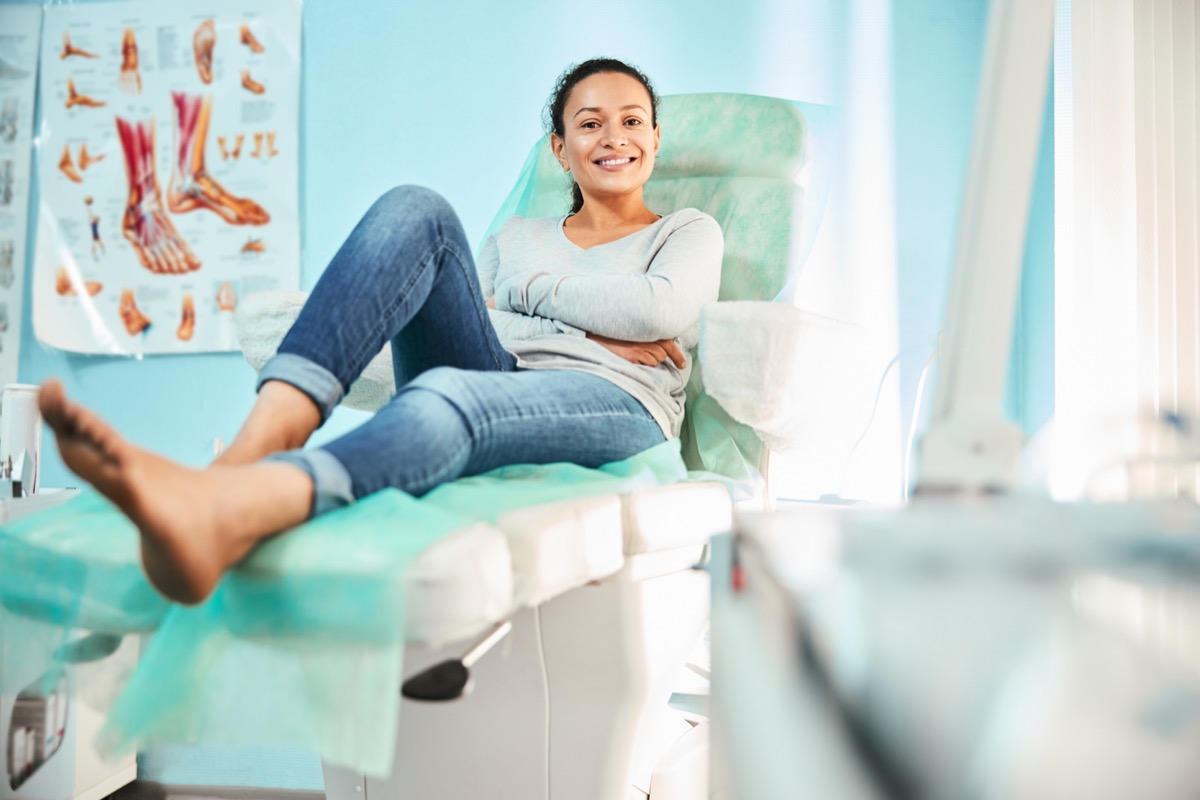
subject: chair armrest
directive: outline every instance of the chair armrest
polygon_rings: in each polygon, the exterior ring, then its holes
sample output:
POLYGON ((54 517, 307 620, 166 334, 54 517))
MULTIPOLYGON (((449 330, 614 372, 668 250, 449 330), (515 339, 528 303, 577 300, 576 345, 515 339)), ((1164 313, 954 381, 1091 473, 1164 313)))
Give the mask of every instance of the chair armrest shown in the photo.
POLYGON ((705 391, 736 420, 752 428, 772 450, 785 451, 813 447, 847 449, 869 416, 874 376, 867 369, 865 337, 857 326, 779 303, 746 301, 712 303, 702 311, 699 342, 699 359, 705 391))
MULTIPOLYGON (((237 335, 245 359, 258 372, 276 352, 285 335, 291 327, 308 297, 308 292, 279 290, 251 294, 244 298, 236 314, 237 335)), ((392 399, 395 393, 394 373, 391 357, 390 345, 385 345, 382 351, 371 360, 342 402, 345 406, 365 411, 376 411, 392 399)))

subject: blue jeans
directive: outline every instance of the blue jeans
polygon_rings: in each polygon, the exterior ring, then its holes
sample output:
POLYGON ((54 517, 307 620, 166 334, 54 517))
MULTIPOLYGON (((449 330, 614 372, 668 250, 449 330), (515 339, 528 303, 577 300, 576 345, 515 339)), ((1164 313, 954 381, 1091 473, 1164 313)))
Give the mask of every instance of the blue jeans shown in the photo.
POLYGON ((488 316, 470 249, 457 217, 442 197, 419 187, 401 187, 384 194, 364 216, 325 270, 275 357, 260 371, 259 384, 280 379, 310 396, 325 421, 357 377, 386 343, 391 342, 397 390, 393 399, 359 428, 318 448, 275 454, 271 459, 294 464, 309 474, 314 483, 313 515, 336 508, 390 486, 418 496, 447 481, 510 464, 568 462, 592 467, 624 458, 664 441, 664 434, 649 412, 631 395, 601 377, 571 370, 519 370, 514 356, 503 348, 488 316))

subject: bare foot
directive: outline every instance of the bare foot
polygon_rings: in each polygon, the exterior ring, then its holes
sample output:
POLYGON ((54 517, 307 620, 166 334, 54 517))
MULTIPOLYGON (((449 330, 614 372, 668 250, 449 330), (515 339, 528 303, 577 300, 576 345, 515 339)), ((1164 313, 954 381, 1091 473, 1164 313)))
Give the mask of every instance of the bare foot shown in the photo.
POLYGON ((227 144, 227 140, 225 136, 219 135, 217 139, 219 147, 223 160, 228 160, 230 153, 227 144))
POLYGON ((244 140, 244 134, 237 134, 235 140, 235 144, 231 154, 232 158, 236 160, 240 158, 240 154, 244 140))
POLYGON ((210 84, 213 79, 213 51, 215 44, 216 36, 214 23, 211 18, 201 23, 194 32, 193 41, 194 59, 200 77, 203 83, 210 84))
POLYGON ((58 164, 59 169, 72 181, 78 183, 82 183, 82 177, 76 169, 72 160, 69 147, 69 144, 63 146, 65 148, 58 164))
POLYGON ((267 140, 267 157, 273 157, 277 155, 279 151, 275 148, 276 132, 272 131, 266 134, 267 140))
POLYGON ((241 74, 241 82, 244 88, 253 93, 257 94, 261 94, 265 93, 265 86, 251 78, 249 70, 243 70, 241 74))
POLYGON ((257 158, 262 154, 263 137, 263 133, 259 132, 255 132, 253 135, 254 141, 254 148, 250 154, 252 158, 257 158))
POLYGON ((59 381, 47 381, 39 392, 39 407, 44 420, 54 433, 64 464, 116 505, 139 530, 143 568, 153 586, 165 596, 182 603, 197 604, 209 596, 225 572, 245 556, 259 540, 305 521, 311 504, 312 482, 304 472, 287 464, 273 463, 239 467, 192 469, 130 444, 93 412, 68 400, 59 381))
POLYGON ((177 338, 183 341, 188 341, 193 337, 195 325, 195 314, 194 303, 192 295, 188 294, 183 297, 181 324, 177 330, 177 338))
POLYGON ((144 315, 137 306, 132 290, 125 289, 122 293, 118 311, 127 332, 131 337, 148 330, 151 325, 151 320, 144 315))
POLYGON ((77 105, 94 108, 106 106, 106 102, 96 100, 87 95, 82 94, 77 91, 72 78, 67 78, 68 97, 65 102, 65 107, 70 108, 77 105))
POLYGON ((253 53, 260 54, 264 52, 265 48, 253 34, 248 24, 243 23, 240 27, 240 42, 248 46, 253 53))
POLYGON ((253 238, 248 240, 242 247, 240 253, 264 253, 266 248, 263 239, 253 238))

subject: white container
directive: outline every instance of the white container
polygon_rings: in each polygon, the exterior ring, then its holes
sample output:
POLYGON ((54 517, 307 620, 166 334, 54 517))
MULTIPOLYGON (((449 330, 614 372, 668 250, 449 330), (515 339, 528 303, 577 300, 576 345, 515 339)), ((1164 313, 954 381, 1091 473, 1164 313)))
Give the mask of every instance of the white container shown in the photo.
POLYGON ((32 459, 32 484, 23 490, 28 494, 36 494, 39 485, 40 453, 42 422, 37 403, 39 386, 26 384, 7 384, 0 399, 0 468, 6 466, 10 459, 15 465, 22 452, 27 452, 27 458, 32 459))

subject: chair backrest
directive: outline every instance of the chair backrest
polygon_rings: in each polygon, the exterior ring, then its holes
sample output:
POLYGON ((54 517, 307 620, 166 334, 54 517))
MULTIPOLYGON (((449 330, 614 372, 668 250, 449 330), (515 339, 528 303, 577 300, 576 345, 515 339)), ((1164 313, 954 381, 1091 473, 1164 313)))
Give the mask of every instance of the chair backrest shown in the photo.
MULTIPOLYGON (((795 276, 809 253, 822 215, 828 186, 835 125, 832 108, 752 95, 722 93, 663 96, 657 120, 662 127, 662 143, 652 178, 645 187, 646 205, 661 214, 692 206, 713 216, 724 231, 725 247, 719 300, 776 300, 790 303, 795 276)), ((698 364, 689 383, 683 440, 684 458, 690 469, 707 469, 734 479, 758 480, 764 447, 752 430, 731 419, 703 390, 702 364, 698 364)), ((554 159, 544 136, 531 150, 517 183, 490 226, 489 235, 511 216, 559 216, 569 212, 571 181, 554 159)))

